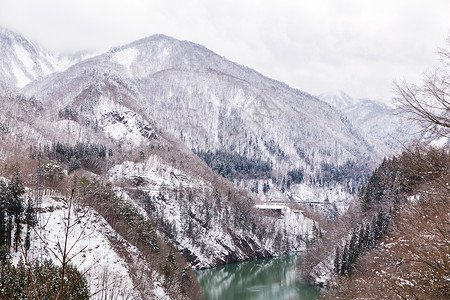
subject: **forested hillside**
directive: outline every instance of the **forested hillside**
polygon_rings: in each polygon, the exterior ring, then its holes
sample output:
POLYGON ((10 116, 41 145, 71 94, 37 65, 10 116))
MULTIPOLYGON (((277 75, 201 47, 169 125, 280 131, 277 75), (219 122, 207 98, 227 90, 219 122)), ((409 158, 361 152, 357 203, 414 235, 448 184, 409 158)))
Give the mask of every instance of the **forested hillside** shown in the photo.
MULTIPOLYGON (((402 154, 385 159, 374 171, 358 193, 358 197, 348 211, 330 224, 323 224, 323 238, 317 240, 308 247, 302 276, 306 279, 329 287, 325 297, 336 299, 448 299, 450 295, 450 246, 449 242, 450 224, 450 149, 449 145, 450 129, 448 91, 448 74, 444 69, 435 70, 432 76, 426 76, 423 85, 396 84, 399 96, 397 100, 399 111, 428 131, 427 138, 404 149, 402 154)), ((441 50, 444 66, 448 69, 449 50, 441 50)))
POLYGON ((243 187, 264 201, 273 201, 294 199, 298 202, 334 202, 343 207, 347 205, 353 191, 357 190, 381 158, 380 154, 345 117, 323 102, 307 93, 291 88, 285 84, 265 77, 255 71, 228 60, 199 45, 161 35, 155 35, 112 49, 108 52, 73 65, 65 71, 32 82, 21 90, 27 96, 33 96, 47 103, 55 103, 64 118, 80 118, 94 126, 100 126, 113 116, 105 115, 101 118, 91 113, 89 107, 98 95, 97 89, 102 89, 103 79, 107 77, 111 85, 126 86, 128 90, 127 95, 118 100, 132 108, 138 114, 156 122, 160 127, 173 135, 207 162, 209 166, 233 182, 236 186, 243 187), (93 97, 80 107, 76 97, 93 97), (341 193, 330 192, 330 188, 341 191, 341 193), (265 193, 260 193, 265 185, 265 193))
MULTIPOLYGON (((99 66, 84 66, 74 65, 75 76, 55 72, 41 80, 45 82, 54 77, 58 79, 47 93, 25 96, 6 80, 0 86, 0 176, 5 179, 2 194, 14 200, 2 202, 2 259, 2 291, 10 297, 38 297, 42 291, 33 287, 33 279, 41 278, 58 282, 47 287, 52 295, 62 295, 70 290, 67 271, 71 270, 82 284, 79 295, 89 295, 94 299, 113 297, 121 299, 199 299, 201 293, 193 272, 197 269, 213 267, 221 264, 275 256, 304 249, 305 244, 316 237, 317 232, 313 232, 314 220, 287 206, 281 216, 267 215, 254 205, 260 201, 243 189, 237 187, 225 177, 248 178, 269 178, 267 174, 272 168, 271 164, 237 154, 216 152, 211 161, 218 161, 217 166, 233 166, 233 172, 213 170, 180 140, 160 126, 142 106, 143 97, 132 82, 113 70, 106 72, 99 66), (22 284, 16 281, 25 271, 35 267, 37 273, 25 277, 32 283, 22 284), (21 197, 11 196, 12 190, 20 181, 21 197), (32 219, 26 209, 31 203, 37 218, 32 219), (56 271, 53 277, 40 276, 50 270, 56 271), (22 289, 14 289, 18 283, 22 289)), ((298 171, 290 173, 293 180, 300 180, 302 173, 298 171)), ((8 62, 11 57, 2 57, 8 62)))
POLYGON ((359 261, 359 267, 355 268, 354 277, 348 283, 345 277, 339 285, 338 294, 347 295, 376 295, 380 296, 426 299, 448 299, 450 292, 449 276, 450 270, 450 246, 448 239, 450 224, 449 181, 450 156, 448 152, 430 150, 426 153, 416 153, 406 163, 406 167, 411 173, 411 180, 417 182, 406 205, 400 209, 396 215, 391 229, 385 237, 380 241, 378 249, 363 255, 359 261))
MULTIPOLYGON (((329 228, 324 227, 324 237, 310 246, 307 252, 307 263, 304 267, 304 276, 321 284, 329 284, 329 280, 348 277, 353 278, 355 273, 361 272, 361 263, 360 255, 366 257, 369 263, 371 255, 378 256, 385 245, 389 244, 388 248, 397 243, 388 241, 395 237, 400 238, 404 233, 405 228, 409 228, 408 238, 414 231, 416 226, 419 239, 427 239, 431 246, 436 239, 436 251, 444 254, 448 253, 448 245, 437 242, 445 237, 449 226, 448 217, 448 188, 446 184, 449 179, 450 155, 448 150, 436 149, 412 148, 401 155, 385 161, 376 169, 371 177, 363 187, 358 196, 359 201, 352 206, 347 213, 337 218, 329 228), (411 219, 411 215, 421 216, 424 222, 431 227, 423 233, 419 224, 420 218, 415 221, 411 219), (438 219, 435 230, 442 231, 443 236, 439 236, 438 232, 429 231, 434 227, 430 222, 434 219, 438 219), (405 221, 412 222, 406 225, 405 221), (333 273, 337 275, 330 277, 333 273), (425 236, 421 237, 422 232, 425 236)), ((405 255, 400 252, 398 255, 405 255)), ((443 262, 448 261, 447 257, 443 262)))

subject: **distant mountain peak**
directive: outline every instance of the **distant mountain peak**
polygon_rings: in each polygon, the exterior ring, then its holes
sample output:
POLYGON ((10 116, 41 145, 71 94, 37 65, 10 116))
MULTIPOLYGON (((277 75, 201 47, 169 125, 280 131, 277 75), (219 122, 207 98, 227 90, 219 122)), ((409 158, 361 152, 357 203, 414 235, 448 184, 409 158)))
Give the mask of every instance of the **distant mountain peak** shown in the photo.
POLYGON ((341 91, 336 92, 320 94, 318 98, 337 109, 350 120, 353 125, 363 134, 366 139, 377 145, 378 150, 388 155, 400 147, 399 141, 406 142, 413 138, 411 127, 403 123, 401 119, 393 113, 393 107, 383 102, 366 98, 354 98, 341 91))
POLYGON ((0 35, 3 36, 11 38, 21 37, 20 35, 12 31, 11 30, 4 27, 0 26, 0 35))
POLYGON ((42 48, 37 44, 14 32, 6 28, 0 27, 0 49, 1 53, 0 62, 0 77, 3 82, 12 89, 17 88, 21 88, 35 80, 46 76, 55 72, 64 70, 71 65, 83 59, 80 55, 71 57, 63 56, 57 56, 50 52, 42 48))
POLYGON ((165 40, 174 42, 178 41, 179 43, 179 40, 170 36, 163 34, 160 33, 156 34, 150 35, 145 38, 138 40, 135 42, 144 41, 148 41, 165 40))
POLYGON ((340 90, 336 92, 330 92, 324 93, 319 95, 318 98, 332 106, 333 107, 342 110, 355 105, 359 103, 361 101, 360 100, 352 97, 343 91, 340 90))

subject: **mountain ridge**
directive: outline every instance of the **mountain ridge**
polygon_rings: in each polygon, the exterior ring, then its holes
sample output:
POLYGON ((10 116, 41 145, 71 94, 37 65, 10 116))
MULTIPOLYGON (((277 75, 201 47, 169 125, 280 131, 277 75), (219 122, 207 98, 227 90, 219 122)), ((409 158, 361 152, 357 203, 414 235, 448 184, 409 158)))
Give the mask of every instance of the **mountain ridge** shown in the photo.
POLYGON ((2 80, 12 88, 21 88, 27 84, 35 80, 46 76, 55 72, 64 70, 69 66, 82 60, 83 56, 78 54, 69 56, 65 55, 55 55, 49 51, 44 49, 38 44, 29 40, 22 36, 6 28, 0 27, 0 46, 2 51, 3 57, 0 61, 1 68, 0 71, 2 80))
POLYGON ((341 91, 334 93, 326 93, 318 96, 321 100, 329 104, 341 112, 354 126, 358 128, 365 138, 375 145, 384 156, 389 156, 402 150, 405 145, 415 139, 420 139, 421 134, 418 127, 397 114, 394 107, 383 102, 364 98, 355 98, 341 91))
POLYGON ((18 92, 2 95, 0 118, 2 159, 9 164, 26 165, 24 172, 34 172, 39 158, 62 172, 60 185, 50 184, 52 193, 66 193, 71 181, 89 198, 83 204, 97 211, 126 239, 143 253, 155 248, 155 238, 165 252, 156 255, 159 266, 147 261, 149 268, 159 274, 163 290, 172 298, 183 299, 182 286, 169 284, 170 274, 183 271, 171 265, 170 250, 185 257, 177 256, 181 267, 187 261, 191 268, 207 268, 226 263, 273 256, 304 249, 306 244, 319 236, 317 213, 309 207, 314 205, 330 219, 346 210, 351 199, 380 156, 343 115, 316 97, 264 76, 249 68, 227 60, 202 46, 161 35, 154 35, 72 64, 66 69, 36 78, 22 88, 9 81, 18 92), (149 232, 144 246, 136 239, 135 226, 143 220, 156 231, 149 232), (266 213, 254 204, 266 201, 284 201, 282 212, 266 213), (105 197, 97 199, 97 190, 105 197), (134 207, 123 210, 122 204, 134 207), (126 219, 131 210, 133 219, 126 219), (113 223, 118 218, 121 224, 113 223))
MULTIPOLYGON (((225 151, 252 159, 270 160, 274 166, 272 180, 265 183, 273 187, 272 191, 282 190, 288 173, 293 168, 302 169, 305 174, 305 184, 312 185, 324 179, 321 163, 342 166, 350 160, 362 164, 375 164, 381 157, 365 139, 338 113, 316 97, 275 80, 268 78, 253 70, 227 60, 202 46, 161 35, 154 35, 129 44, 113 48, 108 52, 85 60, 73 65, 64 72, 52 74, 45 78, 32 82, 21 90, 25 95, 37 97, 45 102, 59 103, 62 110, 82 88, 87 76, 100 78, 102 73, 127 83, 136 93, 136 98, 141 106, 141 111, 175 136, 182 137, 188 147, 197 151, 225 151)), ((371 167, 349 182, 338 183, 350 191, 358 186, 371 167)), ((264 185, 256 179, 244 182, 243 186, 264 185)), ((328 197, 325 191, 319 198, 323 201, 328 197)), ((284 192, 275 196, 289 199, 284 192)), ((276 195, 263 195, 264 199, 271 199, 276 195)))

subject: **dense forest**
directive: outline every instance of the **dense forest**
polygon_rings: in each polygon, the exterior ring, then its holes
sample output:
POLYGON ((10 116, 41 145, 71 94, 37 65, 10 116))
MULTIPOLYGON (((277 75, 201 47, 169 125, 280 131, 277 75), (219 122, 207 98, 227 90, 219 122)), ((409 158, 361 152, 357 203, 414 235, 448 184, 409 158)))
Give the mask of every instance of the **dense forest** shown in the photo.
POLYGON ((237 154, 221 151, 203 151, 199 150, 193 152, 206 162, 208 166, 224 177, 230 179, 248 178, 257 179, 266 179, 271 177, 272 166, 270 162, 263 161, 255 159, 250 159, 244 156, 237 154))

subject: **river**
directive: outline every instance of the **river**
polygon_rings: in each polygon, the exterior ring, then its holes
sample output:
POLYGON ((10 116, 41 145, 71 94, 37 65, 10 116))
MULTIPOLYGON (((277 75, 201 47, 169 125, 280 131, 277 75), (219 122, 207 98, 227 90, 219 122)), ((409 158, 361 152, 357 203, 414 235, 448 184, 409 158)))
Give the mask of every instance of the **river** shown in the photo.
POLYGON ((229 264, 210 269, 197 271, 197 278, 204 292, 205 300, 282 300, 286 299, 305 300, 310 300, 317 299, 320 294, 320 288, 300 282, 296 268, 299 259, 299 255, 288 255, 277 258, 263 259, 240 263, 229 264))

